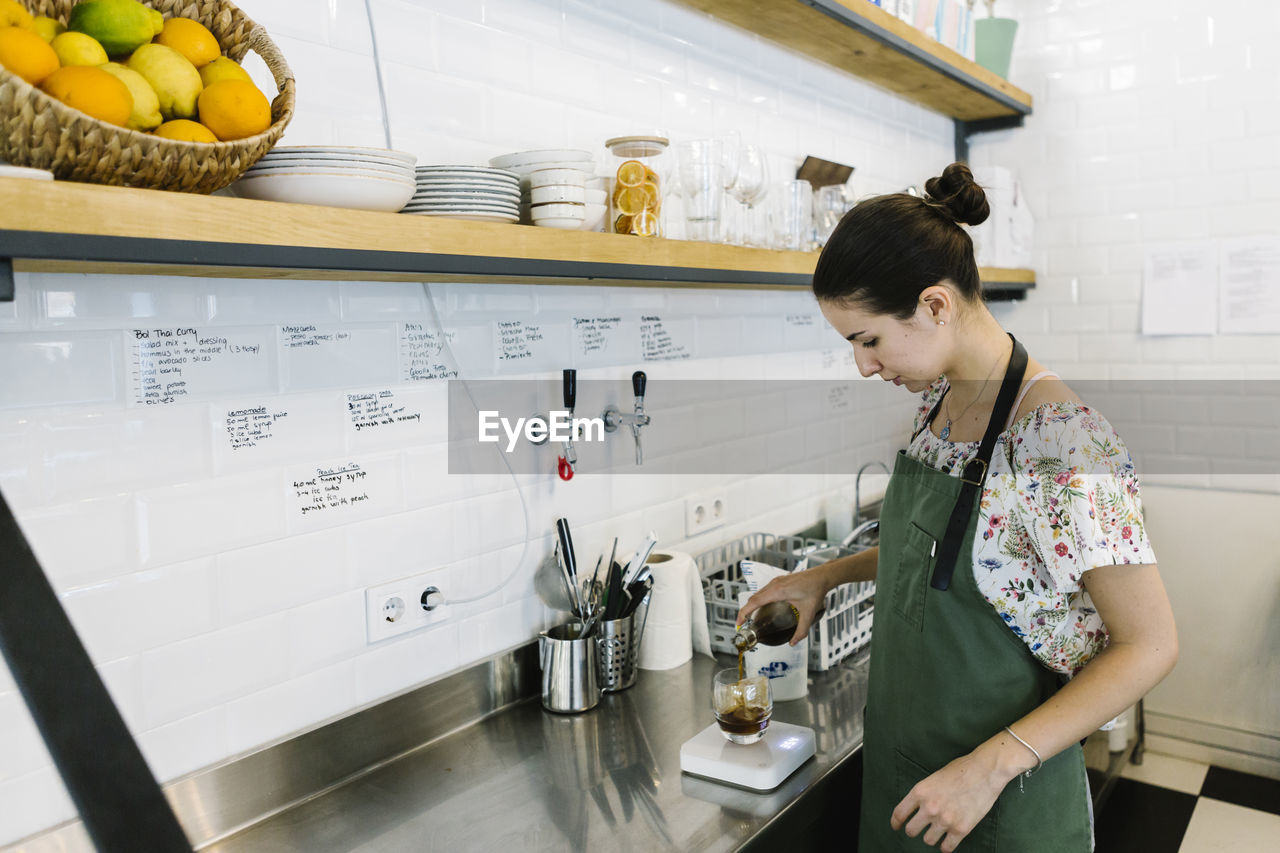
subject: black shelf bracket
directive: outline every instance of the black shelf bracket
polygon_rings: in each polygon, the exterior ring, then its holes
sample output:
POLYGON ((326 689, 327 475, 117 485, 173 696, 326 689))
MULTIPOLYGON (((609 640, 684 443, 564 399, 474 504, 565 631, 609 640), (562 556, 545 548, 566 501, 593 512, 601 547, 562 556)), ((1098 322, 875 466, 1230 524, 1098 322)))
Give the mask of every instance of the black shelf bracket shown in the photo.
POLYGON ((980 133, 991 132, 1019 127, 1023 125, 1025 116, 1020 114, 987 119, 968 121, 956 119, 954 123, 955 133, 954 139, 955 151, 955 161, 968 163, 969 159, 969 138, 980 133))
POLYGON ((7 257, 0 257, 0 303, 5 303, 14 301, 15 297, 15 285, 12 259, 7 257))

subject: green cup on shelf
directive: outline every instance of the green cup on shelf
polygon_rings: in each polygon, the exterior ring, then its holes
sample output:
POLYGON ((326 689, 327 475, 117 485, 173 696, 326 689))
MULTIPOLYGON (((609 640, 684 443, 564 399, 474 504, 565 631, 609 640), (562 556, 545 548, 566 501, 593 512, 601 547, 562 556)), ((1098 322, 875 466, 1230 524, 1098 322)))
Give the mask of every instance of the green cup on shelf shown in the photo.
POLYGON ((1018 23, 1015 19, 1007 18, 988 17, 975 20, 975 57, 978 64, 1003 78, 1007 78, 1018 23))

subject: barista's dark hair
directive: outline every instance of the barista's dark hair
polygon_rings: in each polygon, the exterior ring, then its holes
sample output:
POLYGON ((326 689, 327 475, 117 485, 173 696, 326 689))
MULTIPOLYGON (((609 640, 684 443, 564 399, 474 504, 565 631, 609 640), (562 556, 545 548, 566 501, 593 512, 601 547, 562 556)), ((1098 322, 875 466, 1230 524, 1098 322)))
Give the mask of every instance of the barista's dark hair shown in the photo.
POLYGON ((989 207, 983 189, 975 183, 970 169, 962 163, 951 163, 940 177, 931 178, 925 184, 927 195, 923 198, 904 193, 884 195, 863 201, 847 212, 834 230, 819 259, 812 280, 813 293, 821 301, 857 306, 875 314, 887 314, 904 321, 915 313, 919 293, 945 279, 951 280, 965 301, 982 302, 981 284, 971 238, 958 223, 976 225, 988 219, 989 207))

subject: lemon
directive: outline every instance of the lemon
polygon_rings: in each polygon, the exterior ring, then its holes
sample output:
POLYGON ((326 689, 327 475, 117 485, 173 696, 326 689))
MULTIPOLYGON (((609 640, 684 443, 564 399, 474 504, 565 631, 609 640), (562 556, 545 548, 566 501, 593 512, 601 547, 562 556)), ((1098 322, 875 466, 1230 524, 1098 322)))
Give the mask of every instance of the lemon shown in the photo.
POLYGON ((128 67, 142 75, 158 95, 161 115, 166 119, 181 118, 195 119, 197 112, 197 100, 203 88, 199 73, 195 68, 181 53, 167 46, 152 43, 143 45, 133 52, 126 63, 128 67))
POLYGON ((126 55, 151 40, 156 33, 153 11, 135 0, 84 0, 72 8, 67 29, 88 34, 98 40, 110 56, 126 55))
POLYGON ((108 56, 101 44, 91 37, 82 33, 68 31, 57 36, 52 40, 51 45, 62 66, 100 66, 108 61, 108 56))
POLYGON ((62 67, 49 75, 40 85, 41 89, 51 96, 95 118, 114 124, 124 126, 129 119, 132 109, 132 97, 127 86, 109 73, 98 68, 81 66, 62 67))
POLYGON ((221 48, 213 34, 202 23, 186 18, 172 18, 164 23, 162 31, 155 37, 155 42, 173 48, 181 53, 198 69, 221 55, 221 48))
POLYGON ((618 167, 616 175, 618 184, 629 187, 634 186, 639 186, 645 179, 645 167, 641 162, 634 160, 627 160, 618 167))
POLYGON ((147 12, 152 24, 153 36, 158 34, 163 30, 164 24, 164 19, 162 13, 157 10, 148 7, 147 12))
POLYGON ((178 119, 164 122, 154 131, 154 135, 170 139, 189 142, 216 143, 218 139, 209 129, 196 122, 183 119, 178 119))
POLYGON ((37 85, 59 68, 58 59, 51 46, 33 31, 14 26, 1 26, 0 31, 0 65, 32 85, 37 85))
POLYGON ((34 19, 24 6, 14 0, 0 0, 0 26, 14 26, 29 30, 34 31, 34 19))
POLYGON ((251 83, 253 82, 249 74, 242 67, 229 57, 220 56, 198 69, 201 79, 205 87, 210 87, 213 83, 225 80, 239 80, 251 83))
POLYGON ((271 125, 271 110, 267 99, 252 83, 239 80, 224 80, 213 83, 201 93, 198 100, 200 122, 214 132, 219 139, 224 141, 245 138, 265 131, 271 125))
POLYGON ((65 25, 55 19, 45 16, 34 18, 34 31, 39 35, 47 42, 51 42, 58 35, 66 31, 65 25))
POLYGON ((119 63, 109 62, 100 66, 101 69, 115 77, 125 84, 133 98, 133 107, 126 126, 136 130, 147 131, 157 127, 162 121, 157 94, 141 74, 119 63))

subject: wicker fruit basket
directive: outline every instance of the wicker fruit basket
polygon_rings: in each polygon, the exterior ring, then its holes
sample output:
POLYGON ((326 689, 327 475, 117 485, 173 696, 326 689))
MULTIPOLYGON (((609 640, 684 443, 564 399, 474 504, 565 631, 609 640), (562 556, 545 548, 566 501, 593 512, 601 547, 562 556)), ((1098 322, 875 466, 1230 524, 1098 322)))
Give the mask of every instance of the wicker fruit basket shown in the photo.
MULTIPOLYGON (((0 66, 0 159, 16 165, 51 170, 58 179, 209 194, 233 182, 278 141, 295 109, 295 82, 290 68, 266 32, 226 0, 144 0, 144 4, 161 11, 165 18, 182 17, 194 19, 208 27, 227 56, 240 63, 250 49, 259 55, 272 73, 279 92, 272 101, 272 124, 260 134, 238 140, 214 143, 195 143, 166 139, 97 120, 51 97, 0 66)), ((46 15, 65 22, 76 0, 20 0, 33 15, 46 15)))

